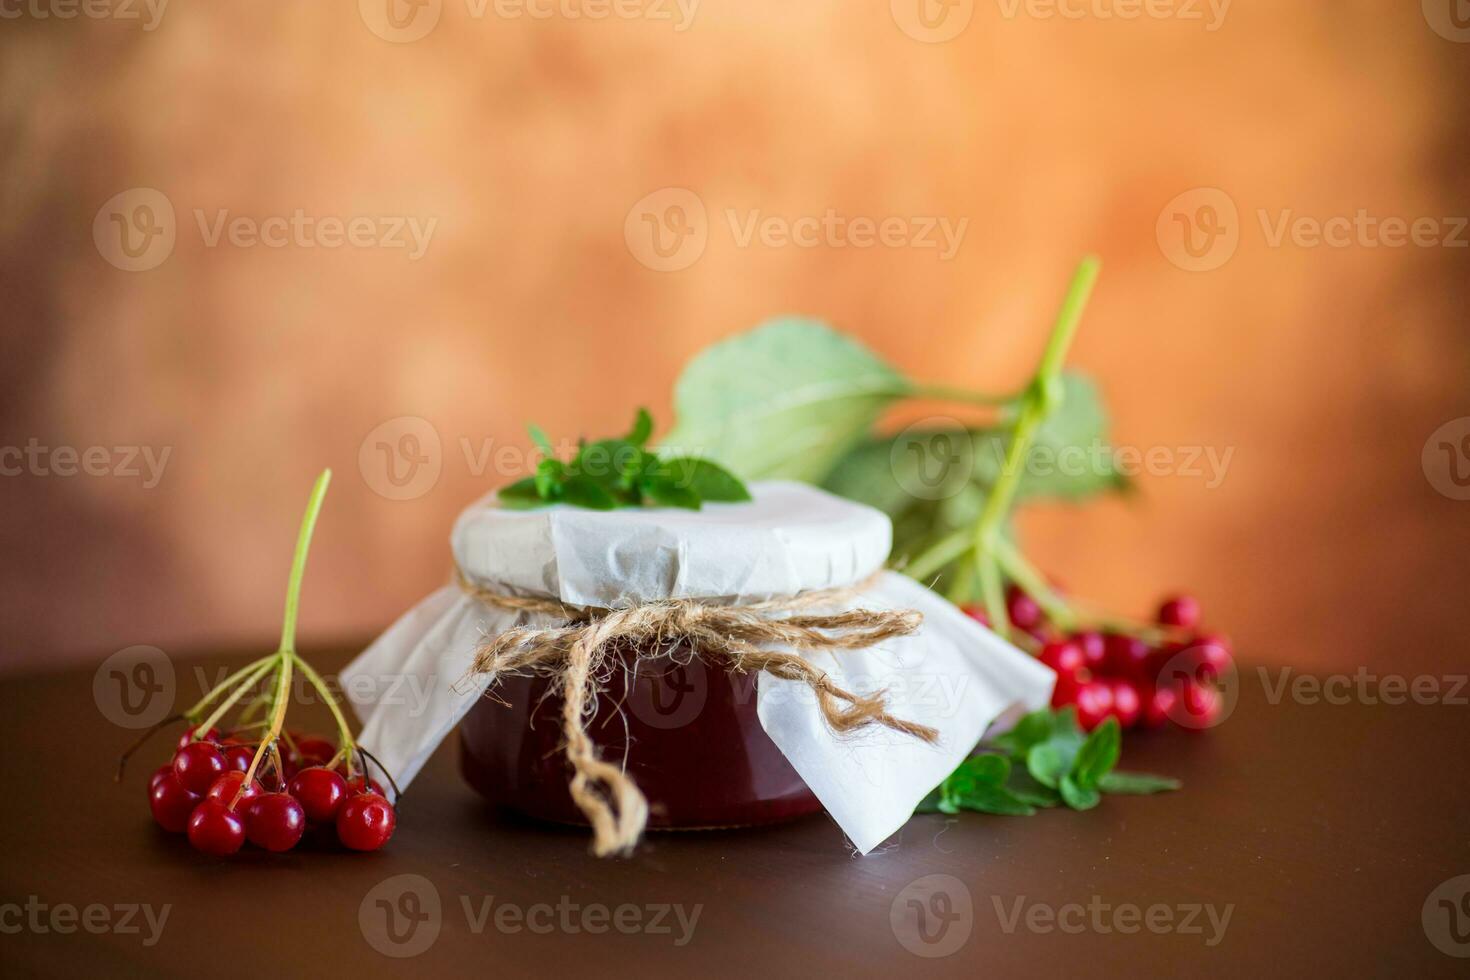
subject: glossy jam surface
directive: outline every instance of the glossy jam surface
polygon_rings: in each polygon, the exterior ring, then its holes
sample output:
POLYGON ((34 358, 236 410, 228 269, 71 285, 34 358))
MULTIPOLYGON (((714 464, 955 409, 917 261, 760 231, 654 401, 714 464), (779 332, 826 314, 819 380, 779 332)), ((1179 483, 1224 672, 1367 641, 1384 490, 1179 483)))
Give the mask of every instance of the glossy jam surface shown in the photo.
MULTIPOLYGON (((756 714, 755 677, 734 675, 694 658, 662 657, 637 660, 637 668, 618 669, 598 699, 596 715, 586 727, 605 761, 623 761, 650 803, 649 827, 692 829, 755 825, 791 819, 821 810, 820 804, 761 727, 756 714)), ((562 750, 561 697, 548 693, 549 680, 538 676, 503 677, 491 698, 482 699, 461 722, 462 769, 468 782, 493 803, 545 821, 586 823, 567 790, 569 768, 562 750)))

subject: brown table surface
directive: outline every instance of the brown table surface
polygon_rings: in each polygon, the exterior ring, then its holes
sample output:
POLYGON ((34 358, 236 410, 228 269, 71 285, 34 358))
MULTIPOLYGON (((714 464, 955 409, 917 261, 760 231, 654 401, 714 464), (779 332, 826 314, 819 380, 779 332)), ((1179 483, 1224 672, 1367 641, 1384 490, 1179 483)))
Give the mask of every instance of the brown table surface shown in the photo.
MULTIPOLYGON (((1092 812, 1047 811, 1031 818, 921 815, 870 857, 854 858, 835 825, 823 815, 764 830, 653 835, 632 860, 598 860, 588 855, 586 833, 498 818, 458 780, 453 738, 442 747, 406 797, 398 831, 385 851, 369 855, 302 849, 282 856, 247 850, 229 861, 205 857, 151 825, 145 797, 146 778, 168 753, 163 739, 142 753, 120 786, 111 779, 115 758, 133 735, 101 717, 88 670, 0 679, 0 747, 9 794, 0 808, 0 906, 0 974, 19 975, 289 976, 410 970, 498 975, 798 974, 1054 976, 1467 975, 1470 960, 1453 958, 1431 944, 1420 914, 1437 885, 1470 871, 1470 743, 1463 706, 1269 703, 1255 669, 1242 672, 1240 704, 1212 732, 1138 735, 1125 741, 1124 766, 1178 775, 1184 791, 1153 798, 1110 797, 1092 812), (955 950, 942 958, 919 958, 899 941, 915 942, 911 924, 894 927, 890 912, 913 897, 911 882, 948 874, 948 927, 925 952, 955 950), (171 905, 155 944, 139 912, 140 933, 62 931, 68 906, 171 905), (390 959, 372 945, 409 951, 435 920, 387 919, 379 898, 412 913, 399 875, 419 875, 439 898, 438 935, 414 958, 390 959), (580 916, 632 904, 644 923, 671 931, 588 933, 580 916), (1165 906, 1180 925, 1199 907, 1191 930, 1129 933, 1128 905, 1165 906), (503 903, 525 911, 543 931, 497 929, 495 915, 503 903), (1027 927, 1034 906, 1057 910, 1072 932, 1027 927), (655 924, 658 904, 699 912, 688 938, 672 912, 655 924), (1218 935, 1207 910, 1231 917, 1218 935)), ((182 678, 244 660, 175 660, 182 678)), ((347 656, 316 655, 320 668, 336 669, 347 656)))

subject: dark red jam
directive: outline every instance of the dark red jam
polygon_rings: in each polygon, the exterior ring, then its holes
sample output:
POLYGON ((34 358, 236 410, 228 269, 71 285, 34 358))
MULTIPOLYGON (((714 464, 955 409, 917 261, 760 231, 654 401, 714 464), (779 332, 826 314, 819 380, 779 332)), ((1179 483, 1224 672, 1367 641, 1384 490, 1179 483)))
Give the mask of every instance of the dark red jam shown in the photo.
MULTIPOLYGON (((649 827, 693 829, 759 825, 787 820, 820 811, 821 805, 764 731, 756 715, 755 675, 736 675, 698 660, 665 656, 637 660, 637 670, 616 668, 598 699, 596 714, 586 727, 604 760, 617 764, 626 760, 626 768, 650 803, 649 827)), ((586 823, 567 790, 570 769, 563 753, 562 697, 549 693, 549 680, 541 676, 507 676, 467 714, 460 727, 462 747, 461 765, 465 779, 492 803, 538 819, 566 823, 586 823)))

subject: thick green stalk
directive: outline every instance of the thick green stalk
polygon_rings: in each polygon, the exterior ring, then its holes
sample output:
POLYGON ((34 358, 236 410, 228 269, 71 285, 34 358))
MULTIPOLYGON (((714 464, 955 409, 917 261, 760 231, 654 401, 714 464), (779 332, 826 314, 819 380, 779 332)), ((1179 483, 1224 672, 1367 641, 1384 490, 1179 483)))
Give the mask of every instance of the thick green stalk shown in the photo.
POLYGON ((1016 490, 1024 474, 1027 456, 1038 429, 1048 416, 1060 406, 1063 397, 1060 373, 1100 269, 1100 260, 1090 255, 1080 264, 1067 293, 1035 376, 1024 394, 1001 471, 987 498, 974 532, 974 555, 988 612, 994 628, 1003 636, 1009 636, 1009 622, 1000 588, 995 552, 1003 524, 1010 512, 1016 490))

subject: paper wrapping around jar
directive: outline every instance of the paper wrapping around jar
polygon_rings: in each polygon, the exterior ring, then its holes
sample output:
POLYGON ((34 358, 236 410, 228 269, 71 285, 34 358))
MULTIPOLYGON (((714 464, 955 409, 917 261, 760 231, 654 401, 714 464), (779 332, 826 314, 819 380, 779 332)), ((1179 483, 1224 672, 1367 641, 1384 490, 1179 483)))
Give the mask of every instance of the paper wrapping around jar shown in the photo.
MULTIPOLYGON (((455 560, 470 581, 507 594, 555 598, 572 605, 620 608, 662 599, 693 599, 736 605, 861 583, 882 567, 891 546, 891 525, 885 514, 803 484, 770 481, 751 486, 753 502, 705 505, 701 511, 653 508, 594 511, 558 505, 528 510, 502 508, 492 494, 470 506, 458 519, 451 539, 455 560)), ((904 824, 916 804, 970 752, 988 726, 1011 708, 1033 710, 1048 704, 1055 675, 923 586, 899 574, 886 571, 840 609, 916 609, 925 617, 920 632, 859 650, 805 652, 806 659, 828 672, 837 685, 859 693, 886 690, 890 715, 937 729, 940 739, 933 745, 879 726, 840 736, 828 728, 807 685, 761 673, 757 686, 757 716, 764 730, 862 854, 866 853, 904 824)), ((484 640, 517 625, 557 626, 547 615, 490 608, 451 585, 434 592, 390 627, 341 674, 343 689, 364 723, 360 739, 405 787, 483 692, 490 679, 478 674, 465 681, 477 648, 484 640)))

